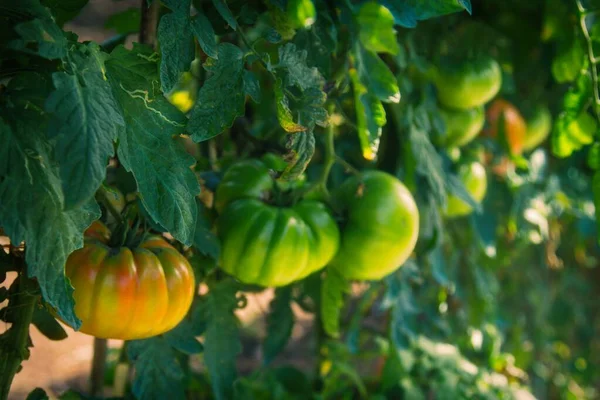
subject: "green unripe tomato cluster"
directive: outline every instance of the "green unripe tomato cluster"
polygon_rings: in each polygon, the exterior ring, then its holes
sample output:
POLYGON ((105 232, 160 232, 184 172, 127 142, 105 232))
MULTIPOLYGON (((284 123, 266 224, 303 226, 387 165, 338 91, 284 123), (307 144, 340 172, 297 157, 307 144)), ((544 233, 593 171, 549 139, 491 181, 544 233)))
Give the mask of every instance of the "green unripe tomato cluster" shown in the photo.
POLYGON ((502 74, 500 66, 493 58, 485 56, 480 56, 471 60, 464 60, 456 61, 446 60, 439 65, 435 78, 435 82, 438 92, 438 98, 441 104, 447 108, 464 110, 480 106, 490 101, 499 92, 502 82, 502 74))
POLYGON ((489 101, 499 92, 502 82, 502 75, 500 65, 493 59, 483 55, 471 60, 452 60, 446 59, 442 61, 433 74, 439 102, 441 115, 446 127, 446 134, 438 143, 446 147, 464 146, 473 140, 482 129, 485 121, 485 116, 483 105, 489 101))
POLYGON ((415 202, 410 192, 398 179, 384 172, 370 171, 350 178, 332 193, 332 201, 336 209, 345 219, 344 223, 339 227, 330 210, 324 203, 314 200, 301 200, 291 206, 280 206, 267 203, 275 188, 275 182, 266 166, 259 160, 244 160, 230 167, 216 191, 215 205, 220 215, 216 226, 222 244, 220 263, 222 269, 243 282, 265 286, 282 286, 301 279, 327 266, 337 269, 346 279, 369 280, 380 279, 400 267, 412 253, 417 241, 419 226, 419 213, 415 202))

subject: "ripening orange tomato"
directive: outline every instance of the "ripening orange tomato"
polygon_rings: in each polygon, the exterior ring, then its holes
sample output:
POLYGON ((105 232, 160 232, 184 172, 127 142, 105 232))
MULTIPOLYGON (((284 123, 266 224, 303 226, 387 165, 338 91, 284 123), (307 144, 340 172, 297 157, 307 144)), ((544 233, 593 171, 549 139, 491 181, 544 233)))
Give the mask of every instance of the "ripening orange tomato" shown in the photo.
POLYGON ((191 305, 195 289, 195 282, 193 270, 186 258, 160 236, 150 236, 134 248, 108 246, 109 230, 101 223, 97 221, 86 231, 84 247, 72 253, 67 260, 65 271, 74 288, 75 312, 82 322, 80 331, 97 337, 128 340, 146 338, 166 332, 175 327, 186 315, 191 305))
POLYGON ((503 129, 511 154, 517 155, 522 153, 527 131, 526 123, 523 117, 519 111, 514 105, 507 101, 502 99, 496 99, 490 106, 486 112, 488 127, 485 131, 486 136, 497 138, 499 130, 499 123, 503 114, 504 122, 503 129))

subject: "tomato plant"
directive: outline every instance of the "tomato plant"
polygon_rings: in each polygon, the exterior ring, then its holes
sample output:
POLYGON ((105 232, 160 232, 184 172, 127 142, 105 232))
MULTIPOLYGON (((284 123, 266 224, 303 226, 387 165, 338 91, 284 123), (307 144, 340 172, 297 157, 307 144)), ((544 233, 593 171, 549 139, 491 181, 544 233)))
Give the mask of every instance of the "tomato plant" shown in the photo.
MULTIPOLYGON (((137 4, 107 0, 25 0, 0 3, 0 398, 267 399, 374 399, 485 398, 594 399, 599 397, 600 351, 598 332, 600 170, 598 52, 598 3, 579 0, 384 0, 140 0, 137 4), (83 384, 64 393, 45 393, 70 382, 47 383, 28 356, 47 353, 37 333, 55 341, 92 334, 94 348, 88 388, 83 384)), ((49 362, 48 370, 64 367, 71 341, 66 341, 57 367, 49 362)))

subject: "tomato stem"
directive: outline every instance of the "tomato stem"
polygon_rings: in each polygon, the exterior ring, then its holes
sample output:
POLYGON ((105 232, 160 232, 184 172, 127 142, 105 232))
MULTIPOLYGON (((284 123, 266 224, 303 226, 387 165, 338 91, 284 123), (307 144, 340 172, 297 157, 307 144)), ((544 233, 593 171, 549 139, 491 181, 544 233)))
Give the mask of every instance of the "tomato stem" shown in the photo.
POLYGON ((37 287, 34 281, 27 278, 25 268, 19 273, 18 291, 15 304, 9 304, 8 307, 14 308, 18 308, 19 312, 15 313, 15 318, 10 328, 0 336, 0 398, 5 399, 7 398, 14 377, 19 370, 23 361, 29 358, 29 326, 32 320, 34 311, 39 298, 37 287))
MULTIPOLYGON (((329 124, 325 134, 325 146, 323 167, 319 179, 305 191, 302 193, 302 197, 315 193, 321 200, 328 202, 331 197, 327 188, 327 182, 332 168, 336 161, 336 157, 334 143, 334 126, 331 120, 329 124)), ((331 117, 335 109, 335 104, 331 103, 328 108, 328 112, 331 117)))
POLYGON ((595 56, 594 51, 593 42, 587 27, 586 20, 588 13, 580 0, 576 0, 581 30, 585 38, 587 46, 588 55, 592 76, 592 84, 594 95, 594 112, 598 120, 600 120, 600 90, 598 87, 599 81, 596 64, 598 63, 599 59, 595 56))
POLYGON ((110 201, 108 197, 108 193, 104 185, 101 185, 97 192, 97 198, 111 215, 112 215, 114 219, 120 223, 123 223, 123 219, 121 213, 114 206, 110 201))
POLYGON ((335 162, 339 164, 345 168, 345 170, 346 170, 354 175, 360 175, 360 171, 345 160, 342 158, 336 155, 335 162))
POLYGON ((90 391, 92 396, 101 396, 103 391, 105 373, 107 349, 107 339, 95 338, 94 337, 93 350, 92 369, 90 377, 91 383, 91 387, 90 391))
POLYGON ((149 7, 147 0, 141 0, 141 16, 139 38, 139 42, 142 44, 147 44, 153 47, 155 46, 160 3, 159 1, 154 1, 149 7))

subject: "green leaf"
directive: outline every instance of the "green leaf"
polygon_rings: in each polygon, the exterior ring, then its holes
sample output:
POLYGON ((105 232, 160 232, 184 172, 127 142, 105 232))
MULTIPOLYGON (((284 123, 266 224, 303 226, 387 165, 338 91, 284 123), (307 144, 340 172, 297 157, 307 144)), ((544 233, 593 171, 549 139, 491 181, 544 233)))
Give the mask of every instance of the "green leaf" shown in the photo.
POLYGON ((197 101, 191 112, 187 130, 194 141, 199 142, 207 140, 219 134, 224 130, 232 125, 236 118, 244 114, 245 95, 244 90, 243 68, 244 64, 242 50, 228 42, 219 45, 218 52, 219 56, 217 60, 209 58, 203 67, 212 74, 206 81, 199 92, 197 101))
POLYGON ((48 400, 49 398, 45 391, 41 388, 38 387, 28 394, 26 400, 48 400))
POLYGON ((321 288, 321 297, 320 316, 324 331, 329 335, 333 337, 339 337, 340 333, 340 317, 342 308, 344 305, 344 295, 350 293, 350 283, 336 270, 329 267, 321 288))
POLYGON ((179 81, 182 73, 189 70, 191 63, 194 59, 195 55, 192 29, 188 13, 177 12, 173 12, 163 16, 160 21, 158 28, 158 39, 160 46, 161 53, 160 74, 161 86, 164 93, 170 92, 179 81))
POLYGON ((287 147, 290 150, 286 157, 288 165, 281 178, 285 180, 293 180, 304 171, 314 152, 314 139, 313 130, 315 125, 327 126, 329 116, 323 106, 326 100, 326 96, 322 89, 324 84, 324 79, 316 68, 307 66, 307 52, 303 50, 298 50, 294 44, 289 43, 279 49, 279 64, 268 67, 275 72, 277 76, 275 91, 277 106, 277 115, 281 126, 287 131, 294 134, 288 138, 287 147), (294 95, 291 103, 292 89, 296 95, 300 91, 298 96, 294 95))
POLYGON ((136 371, 132 389, 134 395, 139 399, 164 399, 168 398, 181 399, 185 398, 183 380, 185 376, 175 353, 172 348, 164 338, 159 336, 144 340, 137 340, 128 342, 127 353, 134 366, 136 371))
MULTIPOLYGON (((161 0, 164 5, 168 8, 174 11, 182 12, 187 13, 189 12, 191 0, 161 0)), ((147 0, 148 2, 148 6, 150 6, 151 2, 155 0, 147 0)))
POLYGON ((277 69, 283 69, 285 73, 284 87, 296 86, 303 91, 312 88, 322 88, 325 82, 318 69, 307 65, 307 52, 304 50, 300 50, 292 43, 288 43, 278 49, 279 59, 279 63, 274 67, 277 69))
MULTIPOLYGON (((425 120, 426 114, 420 106, 414 111, 415 119, 409 128, 409 135, 410 145, 414 158, 417 164, 416 169, 417 173, 425 177, 434 196, 439 205, 445 205, 446 201, 446 190, 450 180, 445 173, 441 159, 435 148, 431 142, 426 127, 420 125, 416 118, 420 113, 425 120)), ((459 189, 454 192, 461 193, 459 189)))
POLYGON ((215 59, 218 58, 218 49, 214 31, 210 22, 206 16, 200 12, 191 20, 191 28, 202 50, 210 57, 215 59))
POLYGON ((183 353, 191 355, 199 353, 203 351, 203 346, 195 337, 193 327, 188 319, 185 319, 174 328, 163 335, 167 343, 175 349, 183 353))
POLYGON ((461 179, 457 175, 451 174, 446 174, 446 178, 445 180, 447 185, 448 191, 463 201, 471 207, 475 212, 475 214, 480 214, 482 210, 481 204, 474 199, 468 191, 461 179))
POLYGON ((570 156, 573 152, 579 150, 584 146, 592 143, 598 130, 598 123, 595 118, 591 116, 585 111, 575 118, 567 113, 560 114, 555 123, 552 135, 552 148, 555 155, 562 158, 570 156))
POLYGON ((243 73, 244 90, 245 94, 250 96, 256 103, 260 103, 261 92, 260 91, 260 83, 258 79, 254 73, 248 70, 244 70, 243 73))
POLYGON ((275 291, 275 296, 270 305, 270 312, 267 318, 267 335, 263 344, 264 364, 270 364, 274 359, 283 349, 291 336, 292 331, 294 324, 294 315, 291 307, 292 293, 291 287, 278 288, 275 291))
POLYGON ((68 336, 66 332, 63 328, 49 312, 44 308, 37 307, 34 311, 32 322, 35 327, 45 336, 49 339, 57 341, 65 339, 68 336))
POLYGON ((313 155, 315 150, 315 140, 314 133, 312 131, 300 132, 288 136, 288 141, 286 146, 290 151, 284 156, 285 160, 288 164, 280 178, 285 181, 289 181, 297 179, 305 170, 313 155))
POLYGON ((284 92, 283 81, 278 78, 275 83, 274 91, 277 111, 277 117, 282 128, 289 133, 294 133, 306 131, 307 128, 295 122, 289 103, 289 99, 284 92))
POLYGON ((238 287, 233 280, 229 279, 209 285, 209 292, 206 296, 206 330, 204 334, 204 359, 210 378, 214 394, 217 400, 231 399, 233 384, 237 377, 236 360, 242 349, 237 326, 238 322, 233 310, 237 309, 238 300, 236 296, 238 287))
POLYGON ((61 161, 60 168, 66 208, 76 207, 92 198, 105 177, 108 160, 114 153, 113 143, 116 139, 119 132, 124 129, 124 121, 121 112, 105 76, 104 63, 105 56, 96 44, 74 46, 69 53, 69 66, 73 73, 59 72, 53 73, 54 90, 47 99, 46 110, 53 115, 54 120, 50 127, 49 136, 57 138, 56 155, 61 161))
POLYGON ((358 135, 362 151, 363 157, 368 160, 374 160, 378 152, 382 128, 386 123, 386 115, 382 104, 374 95, 370 94, 360 79, 356 69, 350 69, 349 74, 353 89, 358 132, 358 135))
POLYGON ((586 161, 587 161, 587 165, 592 169, 595 170, 599 170, 600 168, 600 142, 595 142, 591 147, 589 150, 586 161))
MULTIPOLYGON (((36 107, 24 108, 4 108, 2 116, 7 123, 0 122, 0 135, 3 145, 0 151, 0 177, 0 224, 14 243, 27 242, 26 260, 28 267, 28 276, 37 278, 45 300, 58 310, 59 316, 67 323, 77 329, 81 323, 73 311, 74 303, 72 297, 73 289, 65 277, 64 268, 68 254, 83 246, 83 232, 92 222, 100 217, 100 210, 95 202, 91 201, 79 207, 64 211, 64 202, 58 168, 52 157, 54 151, 46 138, 47 119, 36 107)), ((21 90, 25 97, 30 91, 34 91, 46 85, 37 75, 28 74, 26 79, 13 79, 7 90, 16 98, 21 90)))
POLYGON ((294 37, 294 42, 298 48, 307 50, 307 65, 317 67, 322 74, 326 76, 330 76, 332 67, 332 55, 336 53, 338 45, 337 28, 332 19, 328 7, 319 1, 318 16, 317 20, 310 30, 305 29, 299 30, 294 37))
POLYGON ((563 110, 572 115, 572 116, 576 116, 587 107, 590 98, 593 94, 592 90, 593 88, 591 75, 589 71, 586 71, 581 73, 574 83, 569 88, 563 99, 563 110))
POLYGON ((197 215, 195 196, 201 191, 196 177, 190 167, 195 161, 192 156, 188 155, 180 142, 173 137, 183 132, 186 120, 183 114, 169 102, 158 89, 156 54, 150 49, 136 44, 131 52, 120 46, 111 53, 111 59, 106 62, 107 73, 115 95, 124 112, 126 128, 119 136, 118 156, 123 166, 134 175, 144 206, 154 221, 165 228, 178 240, 187 245, 192 245, 197 215))
POLYGON ((193 245, 202 253, 211 257, 216 260, 219 258, 220 250, 220 244, 218 239, 211 229, 211 224, 207 217, 204 205, 197 197, 196 202, 198 210, 193 245))
POLYGON ((80 12, 87 4, 89 0, 41 0, 41 4, 46 7, 49 8, 56 21, 57 24, 62 27, 65 23, 71 20, 77 16, 80 12))
POLYGON ((231 11, 225 1, 226 0, 212 0, 213 4, 221 16, 229 25, 233 30, 237 30, 237 22, 231 11))
POLYGON ((67 52, 67 40, 62 31, 51 19, 36 19, 18 24, 14 29, 22 39, 16 39, 9 43, 10 48, 27 53, 36 55, 48 59, 56 59, 65 57, 67 52))
POLYGON ((584 65, 587 56, 584 48, 583 39, 578 35, 574 35, 572 40, 560 47, 559 48, 559 52, 552 61, 552 73, 557 82, 561 83, 573 81, 578 77, 584 65))
POLYGON ((600 171, 596 171, 593 176, 591 185, 592 187, 593 200, 595 208, 596 221, 596 225, 598 234, 598 237, 600 237, 600 171))
POLYGON ((137 32, 140 30, 140 26, 141 12, 139 6, 134 8, 130 8, 121 12, 111 15, 106 21, 104 25, 104 29, 110 29, 114 30, 118 34, 129 34, 137 32))
POLYGON ((399 103, 400 99, 400 93, 396 78, 383 61, 374 53, 359 46, 355 53, 357 64, 357 69, 361 82, 367 87, 369 94, 373 95, 383 102, 394 103, 399 103))
POLYGON ((414 28, 418 21, 432 18, 448 14, 465 10, 470 13, 472 12, 470 0, 385 0, 381 2, 389 8, 394 16, 394 20, 397 25, 409 28, 414 28))
POLYGON ((373 1, 371 1, 363 4, 358 13, 356 19, 359 29, 359 38, 364 47, 369 51, 377 53, 389 53, 394 55, 399 52, 399 46, 396 37, 396 32, 394 28, 394 17, 388 8, 373 1))

